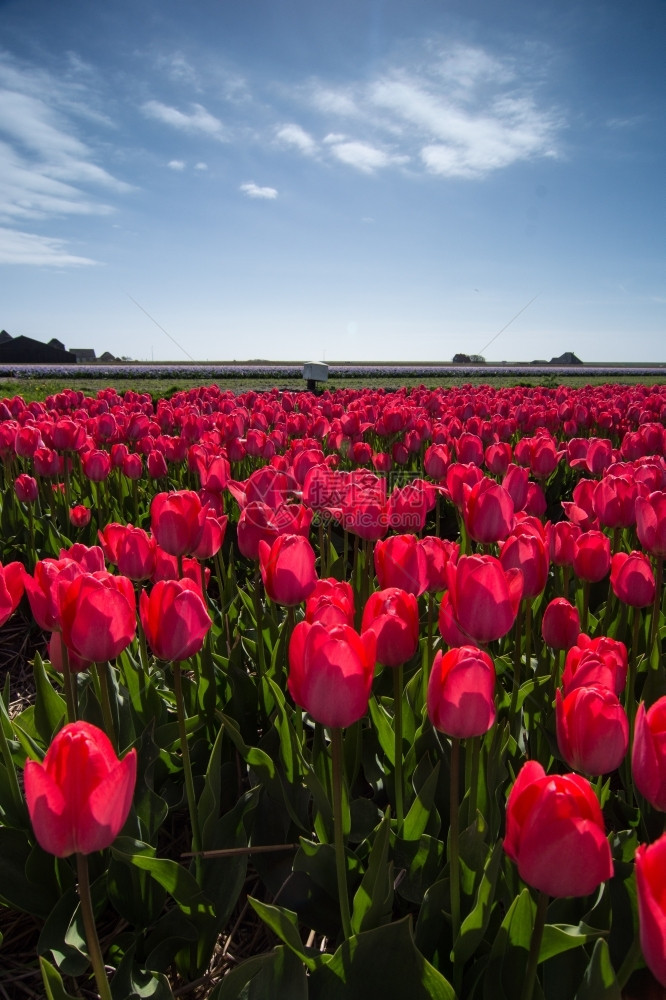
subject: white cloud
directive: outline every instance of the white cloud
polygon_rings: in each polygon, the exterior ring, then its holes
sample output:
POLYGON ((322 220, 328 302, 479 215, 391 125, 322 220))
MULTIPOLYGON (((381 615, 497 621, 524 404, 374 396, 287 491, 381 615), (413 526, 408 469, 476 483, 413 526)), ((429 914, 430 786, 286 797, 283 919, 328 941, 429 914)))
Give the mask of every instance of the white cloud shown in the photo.
POLYGON ((341 142, 332 142, 331 147, 332 152, 337 159, 366 173, 372 173, 376 170, 392 165, 408 163, 409 157, 388 153, 368 143, 359 141, 345 141, 341 142))
POLYGON ((337 160, 368 173, 387 167, 420 162, 428 172, 442 176, 474 179, 524 160, 558 156, 558 140, 565 123, 560 112, 539 102, 542 66, 512 57, 502 57, 477 47, 454 45, 437 49, 432 44, 425 58, 414 59, 412 68, 391 66, 369 79, 339 88, 314 80, 308 88, 300 88, 296 96, 321 113, 324 133, 334 120, 337 128, 328 132, 323 142, 337 160), (345 134, 338 130, 344 122, 345 134))
POLYGON ((226 140, 226 131, 221 121, 209 112, 200 104, 194 103, 190 112, 186 113, 156 100, 149 100, 142 105, 142 111, 146 116, 183 131, 203 133, 220 140, 226 140))
POLYGON ((48 266, 63 267, 95 265, 97 262, 89 258, 74 255, 68 252, 65 241, 6 228, 0 226, 0 264, 19 264, 33 266, 48 266))
POLYGON ((317 143, 302 127, 297 124, 288 124, 279 128, 276 133, 278 140, 288 145, 294 146, 306 155, 314 155, 317 151, 317 143))
POLYGON ((195 170, 200 171, 207 171, 208 167, 207 163, 200 161, 195 164, 195 170))
POLYGON ((259 186, 254 183, 251 182, 240 185, 240 190, 250 198, 271 200, 277 198, 278 192, 275 188, 264 186, 259 186))
POLYGON ((311 104, 323 113, 349 117, 355 117, 360 114, 357 99, 349 89, 329 87, 315 82, 303 92, 308 94, 308 99, 311 104))
POLYGON ((173 159, 167 164, 169 168, 175 171, 183 171, 185 167, 185 161, 173 159))
POLYGON ((70 267, 94 265, 94 260, 71 252, 65 240, 10 228, 27 222, 61 219, 71 216, 107 216, 115 210, 106 197, 133 191, 132 186, 116 177, 98 161, 108 147, 106 135, 98 150, 94 148, 100 126, 106 130, 113 124, 97 107, 96 77, 93 70, 76 57, 68 56, 66 72, 60 75, 22 63, 5 53, 0 53, 0 224, 0 262, 38 266, 70 267))

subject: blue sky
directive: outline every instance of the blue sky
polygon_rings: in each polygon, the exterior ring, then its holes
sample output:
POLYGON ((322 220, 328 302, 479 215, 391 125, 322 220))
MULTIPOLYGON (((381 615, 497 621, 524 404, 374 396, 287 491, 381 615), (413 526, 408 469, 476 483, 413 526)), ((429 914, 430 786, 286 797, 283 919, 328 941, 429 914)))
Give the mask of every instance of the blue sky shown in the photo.
POLYGON ((449 360, 456 352, 481 353, 489 360, 529 361, 573 350, 585 361, 666 361, 666 75, 666 4, 661 0, 575 0, 335 0, 113 0, 0 0, 0 329, 142 360, 449 360))

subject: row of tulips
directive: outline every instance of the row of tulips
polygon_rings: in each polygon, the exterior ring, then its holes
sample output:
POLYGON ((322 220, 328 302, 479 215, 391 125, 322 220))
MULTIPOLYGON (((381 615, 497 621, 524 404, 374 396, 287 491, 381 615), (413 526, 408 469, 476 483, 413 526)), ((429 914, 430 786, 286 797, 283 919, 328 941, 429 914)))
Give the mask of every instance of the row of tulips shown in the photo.
POLYGON ((36 704, 10 719, 10 689, 1 700, 0 847, 8 877, 0 901, 45 921, 38 948, 45 984, 64 998, 63 977, 94 974, 100 997, 173 996, 173 981, 200 982, 220 945, 230 950, 236 913, 248 904, 281 943, 208 984, 212 1000, 249 995, 347 996, 370 989, 438 997, 619 997, 643 973, 666 985, 662 815, 666 808, 666 673, 661 657, 666 511, 666 391, 639 386, 592 389, 304 393, 228 394, 212 386, 163 400, 103 389, 94 400, 71 390, 37 405, 15 398, 0 403, 0 447, 6 486, 0 517, 6 558, 0 569, 0 626, 22 606, 49 642, 35 657, 36 704), (94 921, 115 912, 127 928, 103 954, 94 921), (243 895, 250 857, 256 890, 243 895))

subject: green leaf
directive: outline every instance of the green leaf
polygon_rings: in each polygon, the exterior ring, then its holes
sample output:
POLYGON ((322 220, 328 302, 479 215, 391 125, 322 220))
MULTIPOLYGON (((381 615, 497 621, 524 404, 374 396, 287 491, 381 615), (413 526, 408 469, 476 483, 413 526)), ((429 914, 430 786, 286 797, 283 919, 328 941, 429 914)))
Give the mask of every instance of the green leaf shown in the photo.
MULTIPOLYGON (((34 850, 41 852, 41 848, 32 848, 24 831, 0 827, 0 900, 16 910, 29 913, 42 919, 47 917, 56 901, 51 895, 51 886, 47 884, 36 884, 28 878, 26 867, 34 850)), ((49 858, 52 866, 55 860, 44 854, 49 858)))
POLYGON ((54 735, 67 718, 67 710, 65 702, 55 691, 46 674, 41 657, 39 653, 35 653, 33 670, 36 690, 35 705, 35 726, 45 745, 49 745, 54 735))
POLYGON ((243 759, 257 774, 264 781, 273 779, 275 775, 275 766, 269 755, 257 747, 248 746, 241 735, 237 722, 229 716, 222 713, 217 713, 223 724, 226 734, 229 737, 243 759))
MULTIPOLYGON (((38 956, 51 951, 59 969, 65 973, 76 977, 82 975, 90 965, 79 898, 76 888, 70 888, 62 896, 49 915, 42 928, 37 947, 38 956)), ((92 885, 93 905, 99 907, 105 895, 103 881, 98 880, 92 885)))
POLYGON ((266 1000, 270 998, 289 1000, 308 1000, 308 981, 305 967, 293 952, 281 945, 275 948, 272 952, 251 958, 226 974, 220 984, 210 993, 208 1000, 266 1000))
POLYGON ((202 849, 207 850, 218 846, 214 841, 212 835, 220 813, 221 803, 220 791, 221 787, 221 753, 223 741, 224 728, 220 726, 209 760, 204 781, 204 786, 200 795, 197 809, 202 839, 202 849))
POLYGON ((601 936, 607 935, 608 931, 591 928, 582 923, 577 926, 560 924, 545 924, 539 954, 539 962, 543 962, 557 955, 595 940, 601 936))
POLYGON ((111 981, 111 992, 114 1000, 173 1000, 173 994, 166 976, 160 973, 139 968, 135 959, 136 941, 124 955, 111 981))
POLYGON ((611 963, 607 942, 602 939, 598 939, 595 944, 591 959, 586 969, 583 980, 576 994, 575 1000, 621 1000, 622 992, 617 982, 614 970, 611 963))
POLYGON ((112 846, 111 851, 114 858, 146 871, 169 892, 181 910, 186 914, 213 914, 212 902, 202 892, 193 876, 184 868, 174 861, 156 858, 154 849, 149 845, 128 837, 118 837, 112 846))
POLYGON ((323 956, 318 950, 304 946, 301 939, 297 914, 285 908, 264 903, 248 895, 248 902, 263 921, 284 943, 292 951, 299 957, 311 972, 324 962, 328 960, 329 956, 323 956))
POLYGON ((455 1000, 454 991, 449 982, 423 957, 414 944, 410 917, 354 936, 342 944, 331 958, 310 974, 310 1000, 364 1000, 369 997, 380 997, 387 1000, 455 1000))
POLYGON ((390 836, 390 812, 388 811, 378 828, 370 854, 367 868, 360 885, 354 897, 351 921, 353 933, 359 933, 382 925, 390 921, 394 893, 393 888, 393 866, 388 860, 390 836))
POLYGON ((536 907, 532 900, 528 889, 524 888, 511 905, 498 931, 492 947, 487 971, 484 980, 484 1000, 514 1000, 517 984, 522 983, 524 979, 536 907))
POLYGON ((455 961, 464 965, 474 953, 482 941, 487 929, 492 911, 497 880, 503 855, 503 844, 498 840, 489 856, 478 888, 473 908, 464 920, 461 926, 459 935, 454 945, 453 951, 455 961))
POLYGON ((417 841, 425 831, 431 812, 436 792, 440 766, 439 760, 431 773, 424 782, 407 814, 401 835, 405 841, 417 841))
POLYGON ((379 702, 375 696, 370 696, 369 703, 370 716, 378 738, 381 747, 391 768, 394 766, 395 752, 395 737, 390 718, 387 712, 379 702))
POLYGON ((43 956, 39 956, 39 962, 45 993, 46 1000, 78 1000, 66 991, 61 976, 57 969, 47 960, 43 956))

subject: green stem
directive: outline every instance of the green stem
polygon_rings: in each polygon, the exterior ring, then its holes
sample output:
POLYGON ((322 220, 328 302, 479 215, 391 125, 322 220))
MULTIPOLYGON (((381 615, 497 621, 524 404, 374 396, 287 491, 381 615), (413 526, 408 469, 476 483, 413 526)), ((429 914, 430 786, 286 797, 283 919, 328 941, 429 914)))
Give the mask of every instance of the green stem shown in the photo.
POLYGON ((623 990, 636 966, 641 957, 641 949, 639 936, 635 935, 630 948, 625 957, 619 970, 616 975, 616 981, 620 990, 623 990))
POLYGON ((584 634, 587 632, 589 607, 590 587, 590 582, 584 579, 583 584, 583 603, 581 619, 581 630, 584 634))
POLYGON ((76 853, 78 887, 87 945, 96 982, 100 1000, 113 1000, 100 945, 95 922, 92 903, 88 868, 87 855, 76 853))
POLYGON ((530 947, 521 996, 521 1000, 532 1000, 539 961, 539 955, 549 902, 549 898, 547 894, 539 892, 535 917, 530 943, 530 947))
POLYGON ((265 653, 263 637, 263 610, 260 590, 261 578, 258 566, 255 570, 253 594, 253 600, 255 616, 256 636, 256 653, 257 665, 260 682, 263 678, 266 669, 265 662, 265 653))
POLYGON ((469 751, 471 742, 471 762, 469 812, 468 820, 469 824, 474 824, 476 820, 479 769, 481 742, 481 736, 474 736, 466 743, 466 755, 469 751))
POLYGON ((97 672, 99 680, 101 696, 101 707, 105 730, 117 754, 118 751, 118 744, 111 706, 108 676, 109 663, 107 661, 94 664, 97 672))
POLYGON ((461 914, 460 879, 459 862, 459 781, 460 759, 460 738, 453 737, 451 741, 450 805, 450 843, 449 848, 451 914, 452 924, 452 938, 454 946, 459 934, 461 914))
POLYGON ((522 628, 522 601, 519 606, 515 624, 514 665, 513 681, 510 708, 510 719, 513 725, 517 728, 517 732, 520 733, 520 721, 516 722, 518 697, 521 680, 521 650, 522 628))
POLYGON ((68 722, 75 722, 77 718, 77 708, 76 687, 73 673, 70 668, 68 649, 63 639, 61 634, 59 634, 61 646, 61 656, 63 671, 63 681, 67 712, 68 722))
MULTIPOLYGON (((192 852, 197 855, 201 850, 201 840, 196 802, 187 735, 185 710, 182 686, 181 665, 179 661, 173 661, 174 690, 176 701, 177 715, 185 784, 192 834, 192 852)), ((197 870, 200 865, 200 858, 196 857, 197 870)))
POLYGON ((396 814, 398 835, 401 835, 404 819, 403 788, 402 729, 403 668, 402 664, 394 669, 394 757, 394 774, 396 814))
POLYGON ((29 569, 33 573, 36 561, 35 538, 34 519, 33 507, 30 502, 27 506, 28 510, 29 530, 29 569))
POLYGON ((24 809, 23 799, 9 745, 4 729, 3 722, 3 718, 7 718, 3 702, 3 711, 0 720, 0 750, 4 759, 11 796, 17 812, 22 813, 24 809))
POLYGON ((656 564, 655 581, 656 585, 653 606, 650 640, 649 644, 650 654, 653 650, 658 636, 662 597, 663 569, 663 559, 659 554, 655 558, 656 564))
POLYGON ((337 882, 343 933, 347 941, 352 935, 351 920, 347 880, 347 871, 344 838, 342 810, 342 730, 334 726, 331 730, 332 765, 334 835, 337 882))

